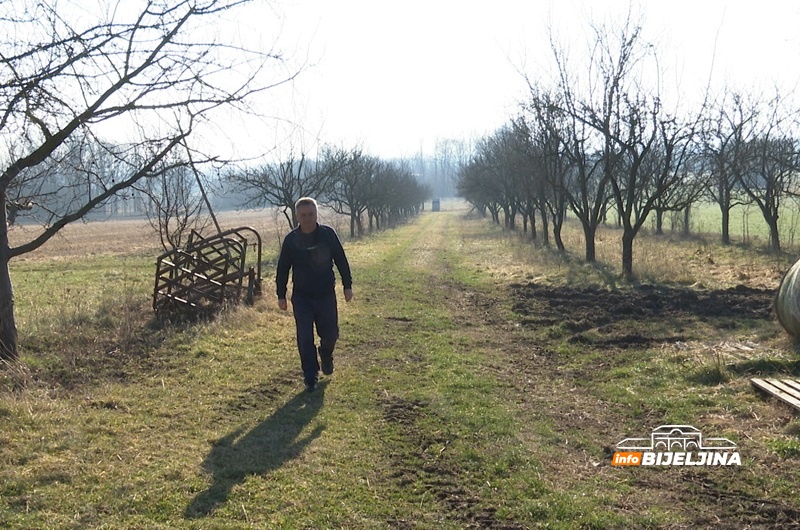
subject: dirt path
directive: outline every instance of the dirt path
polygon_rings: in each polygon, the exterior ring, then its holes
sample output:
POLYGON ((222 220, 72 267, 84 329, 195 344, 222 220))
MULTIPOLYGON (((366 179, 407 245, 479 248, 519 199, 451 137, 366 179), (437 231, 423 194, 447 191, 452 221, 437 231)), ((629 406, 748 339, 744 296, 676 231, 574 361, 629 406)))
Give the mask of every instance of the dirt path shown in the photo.
MULTIPOLYGON (((377 331, 374 325, 356 326, 355 334, 367 337, 355 349, 370 349, 380 377, 374 399, 386 427, 381 436, 387 441, 388 469, 376 480, 389 483, 388 489, 398 495, 414 499, 415 510, 387 521, 392 528, 485 528, 515 530, 527 528, 527 524, 498 515, 497 504, 482 493, 485 488, 459 458, 451 456, 447 448, 464 437, 458 418, 452 416, 449 410, 438 405, 441 399, 449 400, 451 396, 442 396, 438 387, 428 388, 427 380, 442 377, 435 365, 442 362, 430 348, 438 349, 441 344, 460 340, 460 332, 452 329, 450 320, 459 316, 456 308, 450 308, 448 300, 461 296, 463 289, 449 279, 453 269, 446 263, 453 234, 449 224, 456 219, 450 215, 422 217, 392 233, 391 245, 370 268, 377 269, 378 282, 362 287, 368 312, 380 317, 382 332, 377 331), (427 383, 414 384, 421 379, 427 383)), ((368 242, 367 249, 372 249, 373 242, 368 242)))

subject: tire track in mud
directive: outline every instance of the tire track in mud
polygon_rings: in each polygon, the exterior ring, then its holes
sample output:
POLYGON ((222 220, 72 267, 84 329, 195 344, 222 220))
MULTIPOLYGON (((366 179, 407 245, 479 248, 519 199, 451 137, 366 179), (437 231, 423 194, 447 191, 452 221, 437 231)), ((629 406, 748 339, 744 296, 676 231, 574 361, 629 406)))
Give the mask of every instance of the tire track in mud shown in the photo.
MULTIPOLYGON (((384 420, 395 427, 396 435, 388 438, 394 442, 391 457, 393 472, 388 477, 400 488, 416 490, 422 504, 427 498, 443 507, 445 518, 466 529, 523 530, 527 526, 497 517, 497 509, 491 506, 478 496, 470 492, 470 487, 457 465, 450 462, 444 453, 455 436, 441 429, 434 431, 419 424, 424 420, 446 426, 447 422, 443 419, 438 419, 428 403, 419 399, 409 400, 398 397, 378 397, 384 420)), ((389 522, 396 528, 413 528, 416 523, 403 519, 396 519, 389 522)))

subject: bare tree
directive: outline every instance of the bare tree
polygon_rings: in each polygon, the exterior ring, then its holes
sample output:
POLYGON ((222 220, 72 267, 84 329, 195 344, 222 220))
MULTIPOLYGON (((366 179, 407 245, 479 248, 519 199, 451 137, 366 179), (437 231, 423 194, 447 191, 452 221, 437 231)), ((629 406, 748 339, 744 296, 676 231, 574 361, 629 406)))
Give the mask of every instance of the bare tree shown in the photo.
POLYGON ((655 232, 659 235, 664 233, 664 218, 666 214, 683 212, 683 235, 688 235, 690 231, 691 208, 703 194, 707 183, 707 176, 704 172, 698 145, 688 138, 684 140, 677 135, 675 130, 668 135, 662 135, 661 141, 654 151, 647 170, 656 175, 650 184, 650 188, 644 195, 655 196, 653 207, 655 215, 655 232), (679 157, 674 156, 676 147, 682 150, 679 157), (680 141, 681 145, 676 145, 676 140, 680 141), (659 186, 663 190, 658 192, 659 186), (668 163, 674 166, 669 168, 668 163), (664 181, 669 178, 671 182, 664 181))
POLYGON ((302 151, 297 155, 293 147, 282 160, 252 168, 236 169, 230 171, 224 176, 224 180, 231 185, 234 191, 246 197, 241 206, 248 207, 276 206, 280 209, 286 220, 290 230, 297 226, 295 203, 300 197, 313 197, 321 201, 327 201, 333 192, 336 180, 351 162, 349 151, 331 146, 324 146, 316 159, 309 158, 306 152, 302 151))
POLYGON ((785 96, 777 92, 772 99, 768 100, 760 114, 755 136, 745 147, 747 163, 739 175, 742 188, 758 207, 769 229, 770 235, 770 249, 774 252, 779 252, 781 248, 779 226, 778 222, 781 211, 782 201, 797 190, 797 175, 800 170, 800 147, 795 136, 797 111, 789 107, 785 96))
POLYGON ((456 182, 457 194, 473 205, 481 214, 485 215, 485 210, 489 211, 493 221, 499 224, 500 199, 501 193, 496 184, 493 172, 482 163, 480 159, 476 158, 462 165, 457 173, 456 182))
POLYGON ((376 220, 376 227, 386 226, 391 227, 419 213, 423 203, 431 197, 432 191, 431 186, 420 184, 414 174, 405 163, 378 161, 372 184, 373 193, 371 193, 368 208, 368 215, 376 220))
POLYGON ((654 47, 643 40, 641 25, 629 16, 620 27, 611 29, 601 26, 593 26, 596 54, 593 58, 592 69, 597 71, 598 79, 595 92, 590 94, 576 116, 599 135, 599 140, 604 180, 608 183, 619 220, 622 226, 622 272, 627 276, 633 276, 633 242, 648 216, 671 189, 681 184, 685 176, 684 167, 696 126, 696 120, 684 121, 667 112, 657 87, 649 88, 645 81, 644 68, 654 66, 657 77, 661 75, 654 47))
MULTIPOLYGON (((596 232, 604 218, 608 196, 607 190, 611 173, 608 166, 613 158, 612 145, 601 138, 597 131, 610 126, 619 91, 620 76, 626 72, 624 68, 617 72, 607 71, 595 82, 591 83, 592 91, 589 95, 579 94, 577 80, 563 48, 557 44, 551 31, 550 46, 557 69, 557 86, 552 94, 542 89, 526 77, 531 94, 530 106, 543 120, 548 113, 558 120, 563 147, 560 151, 567 160, 568 170, 565 176, 565 185, 562 190, 566 195, 570 209, 580 221, 584 235, 585 260, 593 263, 596 259, 596 232), (595 96, 595 102, 586 99, 595 96)), ((554 122, 543 124, 552 128, 554 122)), ((589 72, 595 72, 598 68, 591 68, 589 72)), ((592 60, 598 60, 593 54, 592 60)))
POLYGON ((516 229, 516 219, 518 214, 524 210, 524 196, 523 189, 526 178, 526 162, 524 153, 511 125, 505 125, 477 143, 475 158, 472 163, 481 167, 485 177, 489 179, 484 189, 492 200, 503 210, 505 227, 511 230, 516 229))
POLYGON ((547 133, 542 138, 551 137, 554 143, 548 149, 569 162, 553 166, 555 176, 563 173, 562 188, 571 209, 583 226, 587 261, 595 261, 595 231, 605 217, 609 204, 613 204, 622 232, 622 272, 629 276, 633 274, 633 242, 650 213, 662 209, 678 207, 679 194, 672 192, 690 180, 686 167, 697 119, 686 121, 666 112, 660 91, 660 70, 654 46, 644 41, 641 24, 630 11, 621 24, 591 24, 589 63, 581 69, 582 75, 570 68, 564 48, 557 46, 551 31, 551 48, 556 64, 557 86, 553 91, 543 90, 528 79, 531 96, 529 107, 538 123, 536 127, 547 133), (655 72, 656 86, 650 87, 648 73, 655 72))
POLYGON ((642 221, 641 216, 636 210, 642 185, 638 180, 640 168, 657 138, 657 117, 661 107, 658 97, 650 97, 640 83, 641 64, 647 55, 648 46, 643 42, 641 24, 631 19, 630 15, 618 29, 599 25, 592 25, 595 53, 592 57, 592 71, 596 71, 597 80, 581 108, 577 117, 597 133, 602 163, 602 180, 608 183, 619 218, 623 226, 622 245, 622 269, 625 274, 632 275, 632 243, 642 221))
POLYGON ((281 161, 262 165, 257 167, 231 171, 226 175, 226 179, 236 191, 248 198, 240 206, 247 207, 275 206, 281 209, 290 230, 297 225, 295 202, 300 198, 306 196, 316 196, 327 191, 327 180, 320 178, 320 174, 314 171, 313 164, 304 153, 296 155, 292 152, 281 161))
POLYGON ((168 159, 161 163, 157 169, 156 174, 143 180, 143 185, 134 187, 150 199, 149 207, 145 210, 149 224, 159 237, 162 247, 166 250, 181 248, 192 230, 200 232, 210 223, 209 215, 201 215, 206 205, 197 181, 197 176, 184 158, 171 155, 168 159))
POLYGON ((565 248, 561 235, 567 208, 569 193, 568 176, 573 170, 570 159, 566 153, 568 134, 568 121, 559 106, 553 103, 549 94, 532 94, 529 107, 531 115, 530 119, 518 119, 516 125, 528 143, 526 149, 531 165, 531 180, 534 185, 533 200, 538 203, 545 221, 548 214, 553 224, 553 235, 558 249, 563 252, 565 248))
POLYGON ((749 198, 742 191, 740 183, 742 172, 747 165, 747 145, 753 138, 757 113, 755 102, 740 94, 727 89, 722 98, 709 108, 699 132, 701 145, 702 169, 707 175, 704 194, 717 204, 721 213, 721 242, 726 245, 730 244, 730 213, 733 208, 749 202, 749 198))
POLYGON ((350 223, 350 237, 363 236, 364 230, 362 217, 372 201, 372 197, 375 192, 375 178, 382 162, 378 158, 368 155, 360 147, 347 151, 341 150, 337 153, 331 153, 332 159, 342 162, 334 165, 338 170, 330 170, 333 180, 329 197, 331 205, 335 212, 349 217, 350 223))
MULTIPOLYGON (((24 0, 0 3, 0 134, 9 148, 8 162, 0 170, 0 200, 5 205, 22 183, 35 192, 29 198, 34 206, 43 206, 40 198, 55 194, 68 197, 66 201, 46 203, 50 213, 40 232, 24 243, 11 247, 7 230, 7 207, 0 210, 0 359, 18 359, 13 290, 8 265, 11 259, 41 247, 65 226, 82 218, 140 180, 159 173, 173 151, 188 143, 194 132, 217 111, 243 109, 251 96, 276 84, 266 80, 268 66, 283 59, 274 53, 247 49, 235 42, 223 42, 221 31, 215 36, 209 29, 222 17, 246 5, 249 0, 151 0, 125 5, 112 3, 95 19, 71 3, 69 9, 54 0, 24 0), (112 132, 129 134, 109 153, 120 162, 113 175, 104 175, 82 164, 74 165, 72 175, 58 174, 59 162, 75 149, 90 145, 108 145, 99 139, 112 132)), ((196 152, 195 162, 211 158, 196 152)))

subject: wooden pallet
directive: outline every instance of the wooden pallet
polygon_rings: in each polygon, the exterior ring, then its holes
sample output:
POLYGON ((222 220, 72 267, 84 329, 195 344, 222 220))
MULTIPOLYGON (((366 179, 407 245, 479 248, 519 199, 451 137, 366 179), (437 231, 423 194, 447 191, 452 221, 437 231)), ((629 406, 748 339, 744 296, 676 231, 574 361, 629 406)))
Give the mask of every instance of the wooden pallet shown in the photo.
POLYGON ((750 380, 752 385, 761 390, 773 396, 790 405, 795 409, 800 410, 800 381, 789 379, 766 379, 754 378, 750 380))

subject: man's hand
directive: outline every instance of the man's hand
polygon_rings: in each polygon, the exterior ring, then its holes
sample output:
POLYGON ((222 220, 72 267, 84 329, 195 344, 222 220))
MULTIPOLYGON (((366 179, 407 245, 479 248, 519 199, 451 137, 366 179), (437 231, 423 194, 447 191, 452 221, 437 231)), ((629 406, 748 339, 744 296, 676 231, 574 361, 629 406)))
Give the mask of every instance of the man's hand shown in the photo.
POLYGON ((345 300, 346 302, 350 302, 353 298, 353 290, 351 289, 345 289, 344 292, 345 300))
POLYGON ((287 301, 284 297, 283 299, 278 299, 278 305, 279 309, 286 311, 288 307, 287 301))

